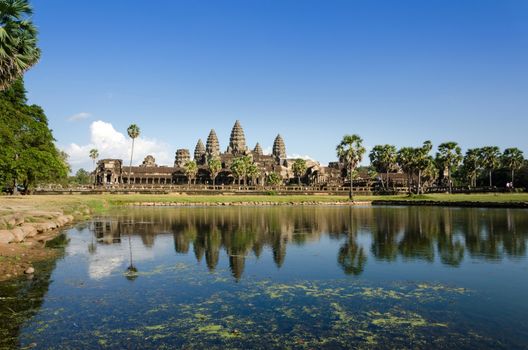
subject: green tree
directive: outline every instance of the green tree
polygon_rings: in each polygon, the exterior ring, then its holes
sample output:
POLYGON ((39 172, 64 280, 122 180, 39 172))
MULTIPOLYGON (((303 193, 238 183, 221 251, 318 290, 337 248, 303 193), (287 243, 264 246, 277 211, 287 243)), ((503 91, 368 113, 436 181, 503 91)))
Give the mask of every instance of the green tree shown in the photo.
POLYGON ((273 186, 277 186, 281 184, 283 180, 281 176, 276 172, 271 172, 267 177, 267 182, 273 186))
POLYGON ((492 177, 492 173, 500 164, 501 155, 500 150, 497 146, 487 146, 480 149, 479 157, 479 161, 482 165, 484 169, 488 170, 489 182, 489 186, 493 188, 492 177))
POLYGON ((337 155, 340 160, 346 164, 350 180, 349 199, 353 201, 352 175, 354 170, 359 164, 362 160, 365 152, 366 151, 362 144, 363 142, 362 138, 355 134, 351 135, 345 135, 340 143, 336 148, 337 155))
POLYGON ((447 169, 448 175, 448 183, 449 193, 452 193, 452 178, 451 176, 453 168, 455 168, 460 164, 463 159, 461 149, 456 142, 446 142, 439 145, 437 155, 437 161, 440 166, 441 170, 447 169))
POLYGON ((516 148, 508 148, 503 151, 502 157, 502 164, 511 171, 511 180, 512 186, 514 183, 515 171, 520 169, 524 162, 524 158, 523 153, 520 149, 516 148))
POLYGON ((93 181, 93 182, 95 186, 96 178, 95 172, 96 170, 96 163, 95 165, 96 160, 99 156, 99 153, 97 149, 91 149, 89 153, 89 157, 92 159, 93 163, 93 172, 94 170, 93 181))
POLYGON ((0 0, 0 91, 7 89, 13 82, 22 77, 23 73, 39 61, 40 51, 37 45, 37 31, 30 18, 32 13, 32 9, 27 0, 0 0))
POLYGON ((219 173, 222 169, 222 164, 220 160, 216 157, 212 156, 208 161, 208 168, 213 184, 214 187, 215 185, 215 180, 219 173))
POLYGON ((260 170, 258 166, 253 162, 252 162, 247 166, 246 173, 247 175, 251 180, 252 185, 255 185, 255 179, 260 176, 260 170))
POLYGON ((412 187, 414 168, 414 148, 410 147, 402 147, 397 153, 397 162, 404 173, 405 173, 407 181, 407 185, 409 193, 412 193, 412 187))
POLYGON ((195 179, 198 172, 198 167, 196 161, 192 160, 191 161, 187 161, 184 165, 185 173, 188 179, 188 183, 191 184, 191 181, 195 181, 193 182, 196 183, 195 179))
POLYGON ((432 151, 432 143, 429 141, 425 141, 421 148, 415 148, 413 154, 414 164, 417 174, 418 183, 417 188, 417 193, 419 194, 423 193, 423 189, 422 182, 424 175, 430 178, 434 176, 431 172, 435 173, 434 161, 430 154, 431 149, 432 151))
POLYGON ((478 174, 480 167, 481 169, 480 157, 481 149, 477 148, 467 150, 463 160, 463 164, 462 169, 463 167, 464 173, 468 175, 469 183, 470 187, 476 187, 477 174, 478 174))
POLYGON ((382 187, 387 190, 388 188, 388 175, 391 170, 393 170, 397 162, 397 154, 396 147, 392 145, 384 144, 386 145, 378 145, 374 146, 369 155, 371 163, 375 170, 379 173, 385 173, 385 182, 381 176, 382 187))
POLYGON ((73 179, 76 184, 85 185, 90 183, 91 181, 91 176, 89 172, 82 168, 76 172, 76 173, 73 179))
POLYGON ((41 107, 34 105, 28 106, 26 102, 25 89, 22 81, 18 80, 8 89, 0 93, 0 178, 4 184, 9 182, 13 188, 13 192, 17 194, 17 186, 20 182, 28 190, 38 183, 56 181, 66 179, 68 171, 68 165, 65 153, 61 153, 56 147, 52 133, 48 126, 48 120, 41 107))
POLYGON ((247 164, 247 163, 243 157, 239 157, 234 159, 230 167, 230 169, 233 175, 237 180, 238 182, 239 187, 241 183, 241 179, 242 179, 246 176, 247 164))
POLYGON ((301 184, 301 177, 306 173, 307 167, 306 161, 303 159, 296 159, 293 164, 292 169, 294 173, 294 174, 297 178, 299 187, 301 184))
POLYGON ((135 124, 131 124, 127 129, 128 136, 132 139, 131 152, 130 162, 129 165, 128 178, 127 182, 130 187, 130 180, 131 170, 133 158, 134 146, 135 140, 140 134, 140 128, 135 124))

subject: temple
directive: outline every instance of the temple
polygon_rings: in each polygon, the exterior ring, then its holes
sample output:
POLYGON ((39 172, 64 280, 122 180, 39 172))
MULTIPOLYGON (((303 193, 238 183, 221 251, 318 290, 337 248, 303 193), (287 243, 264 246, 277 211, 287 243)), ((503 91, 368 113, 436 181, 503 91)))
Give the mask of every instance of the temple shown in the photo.
MULTIPOLYGON (((274 173, 278 175, 284 185, 298 180, 293 170, 293 164, 296 159, 287 158, 285 141, 280 134, 274 140, 271 154, 264 154, 261 144, 257 142, 252 150, 248 147, 241 123, 237 120, 232 129, 226 151, 222 153, 219 140, 214 129, 209 132, 205 145, 199 138, 192 154, 192 159, 196 164, 197 171, 192 180, 192 184, 212 184, 213 180, 209 165, 210 159, 218 159, 221 164, 221 168, 214 180, 215 185, 233 185, 237 179, 231 170, 233 162, 238 158, 243 158, 256 166, 257 170, 253 177, 245 176, 244 184, 253 186, 266 185, 270 174, 274 173)), ((98 161, 95 171, 97 185, 143 184, 160 185, 174 185, 191 183, 187 167, 191 159, 191 153, 189 149, 177 149, 175 153, 175 158, 173 166, 163 165, 158 165, 152 155, 147 155, 141 165, 126 166, 121 159, 103 159, 98 161)), ((330 163, 329 166, 323 166, 318 162, 311 160, 306 160, 306 172, 300 177, 303 184, 308 185, 337 185, 342 184, 345 172, 343 165, 339 162, 330 163)))

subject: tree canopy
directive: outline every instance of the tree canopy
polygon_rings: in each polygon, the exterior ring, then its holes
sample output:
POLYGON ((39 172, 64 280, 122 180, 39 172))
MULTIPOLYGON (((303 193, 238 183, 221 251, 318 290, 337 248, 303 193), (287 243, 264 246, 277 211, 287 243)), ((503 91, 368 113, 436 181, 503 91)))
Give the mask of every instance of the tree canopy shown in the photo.
POLYGON ((66 179, 69 169, 66 155, 58 150, 54 143, 52 132, 49 128, 47 118, 41 107, 34 105, 26 105, 26 94, 22 80, 17 80, 11 87, 0 93, 0 150, 0 180, 2 184, 12 186, 15 190, 17 184, 21 184, 28 189, 40 182, 51 182, 66 179))

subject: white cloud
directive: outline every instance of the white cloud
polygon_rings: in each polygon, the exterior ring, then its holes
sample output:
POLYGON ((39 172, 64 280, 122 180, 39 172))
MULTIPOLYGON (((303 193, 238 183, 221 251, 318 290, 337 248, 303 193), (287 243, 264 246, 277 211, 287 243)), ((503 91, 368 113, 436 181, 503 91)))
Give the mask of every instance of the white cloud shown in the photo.
MULTIPOLYGON (((80 168, 93 169, 92 161, 89 157, 89 152, 93 147, 99 151, 99 159, 110 158, 122 159, 126 165, 130 161, 131 139, 115 129, 111 123, 99 120, 91 123, 90 128, 90 143, 83 145, 72 143, 62 149, 69 155, 69 161, 72 167, 73 172, 80 168)), ((160 165, 172 165, 173 159, 170 146, 163 142, 139 136, 135 141, 133 164, 138 165, 148 155, 152 155, 156 159, 156 163, 160 165)))
POLYGON ((91 117, 92 116, 91 113, 85 112, 81 112, 76 114, 75 114, 69 117, 68 118, 69 121, 79 121, 87 119, 91 117))
POLYGON ((287 155, 287 158, 292 159, 299 159, 310 160, 314 160, 314 158, 308 155, 290 154, 292 155, 287 155))

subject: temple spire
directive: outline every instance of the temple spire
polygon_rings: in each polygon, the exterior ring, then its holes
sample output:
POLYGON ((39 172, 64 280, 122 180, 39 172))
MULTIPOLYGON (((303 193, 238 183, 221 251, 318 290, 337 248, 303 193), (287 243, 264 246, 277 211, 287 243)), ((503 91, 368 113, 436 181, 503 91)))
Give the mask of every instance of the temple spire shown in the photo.
POLYGON ((194 160, 199 164, 203 163, 205 157, 206 151, 206 149, 201 139, 199 139, 196 145, 194 152, 194 160))
POLYGON ((220 153, 220 147, 219 143, 218 138, 214 129, 211 129, 206 142, 206 152, 207 156, 218 156, 220 153))
POLYGON ((263 155, 263 151, 259 143, 257 141, 257 144, 256 144, 254 149, 253 152, 258 155, 263 155))
POLYGON ((286 157, 286 150, 284 141, 281 136, 280 134, 275 138, 273 146, 273 156, 274 156, 278 159, 285 159, 286 157))
POLYGON ((245 137, 244 132, 239 120, 236 120, 231 132, 229 145, 227 149, 227 153, 230 153, 235 155, 240 154, 244 154, 247 150, 245 137))

